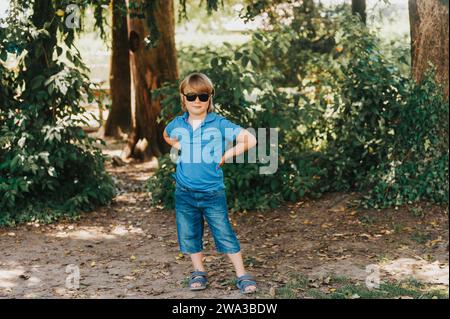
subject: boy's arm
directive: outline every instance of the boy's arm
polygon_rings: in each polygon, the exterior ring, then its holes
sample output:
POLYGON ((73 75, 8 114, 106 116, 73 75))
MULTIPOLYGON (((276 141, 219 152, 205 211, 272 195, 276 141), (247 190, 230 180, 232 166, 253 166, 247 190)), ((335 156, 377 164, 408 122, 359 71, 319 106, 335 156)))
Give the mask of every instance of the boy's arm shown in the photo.
POLYGON ((173 147, 174 147, 179 150, 181 147, 179 142, 175 136, 172 140, 169 136, 166 131, 166 129, 164 129, 163 133, 163 137, 166 142, 173 147))
POLYGON ((227 159, 238 155, 255 146, 257 143, 256 137, 248 131, 244 129, 242 129, 239 133, 236 138, 236 145, 233 147, 229 149, 223 154, 222 159, 218 166, 220 167, 227 159))

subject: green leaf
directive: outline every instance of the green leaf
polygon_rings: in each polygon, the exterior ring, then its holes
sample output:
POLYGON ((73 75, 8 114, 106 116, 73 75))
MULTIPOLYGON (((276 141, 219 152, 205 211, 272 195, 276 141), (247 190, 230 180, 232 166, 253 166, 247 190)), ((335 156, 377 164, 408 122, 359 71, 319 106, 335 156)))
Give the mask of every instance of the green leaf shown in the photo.
POLYGON ((243 56, 242 61, 241 59, 242 67, 246 68, 250 60, 248 57, 249 56, 243 56))
POLYGON ((34 78, 33 79, 31 83, 31 89, 35 90, 35 89, 39 88, 42 84, 44 82, 45 78, 43 75, 39 75, 34 78))
POLYGON ((218 59, 219 58, 215 57, 211 60, 211 66, 214 68, 218 67, 218 59))
POLYGON ((7 55, 8 57, 7 51, 3 50, 1 51, 0 52, 0 60, 5 61, 7 60, 7 55))

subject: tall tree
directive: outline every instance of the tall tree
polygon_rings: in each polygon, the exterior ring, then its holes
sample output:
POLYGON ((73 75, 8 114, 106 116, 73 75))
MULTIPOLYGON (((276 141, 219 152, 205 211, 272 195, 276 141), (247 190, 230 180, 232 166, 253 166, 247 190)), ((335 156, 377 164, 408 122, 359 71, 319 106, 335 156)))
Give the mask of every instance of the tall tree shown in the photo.
MULTIPOLYGON (((174 0, 126 0, 128 33, 127 44, 129 50, 131 81, 130 89, 131 119, 132 126, 128 138, 128 142, 122 154, 122 158, 132 157, 147 160, 154 156, 158 156, 169 151, 169 147, 161 135, 165 126, 165 121, 158 123, 157 119, 161 110, 159 99, 153 100, 151 91, 162 86, 166 82, 172 82, 177 80, 179 76, 175 43, 175 25, 174 0)), ((125 99, 127 82, 123 77, 127 72, 119 67, 113 75, 112 90, 122 90, 121 98, 125 99)), ((206 8, 209 13, 218 9, 219 2, 223 5, 223 0, 206 0, 206 8)), ((102 6, 97 2, 96 26, 103 32, 102 6)), ((180 0, 180 17, 186 18, 186 0, 180 0)), ((113 109, 113 114, 119 113, 119 106, 115 105, 113 109)), ((118 58, 113 60, 113 65, 118 63, 118 58)), ((119 55, 123 57, 125 55, 122 50, 119 55)), ((118 125, 112 125, 114 134, 114 128, 118 125)), ((106 3, 110 0, 101 0, 106 3)), ((115 29, 117 33, 119 29, 115 29)))
POLYGON ((132 111, 134 115, 133 128, 128 140, 128 144, 124 151, 124 157, 135 157, 147 160, 154 156, 158 156, 169 151, 169 146, 164 141, 162 135, 165 123, 156 121, 161 109, 160 100, 153 100, 151 90, 161 87, 164 82, 174 81, 179 78, 175 41, 175 17, 173 0, 137 1, 128 0, 128 6, 130 10, 128 18, 129 42, 132 80, 131 91, 131 101, 132 111))
POLYGON ((416 81, 420 81, 427 70, 430 61, 436 68, 436 80, 444 85, 445 94, 448 99, 449 91, 449 76, 448 72, 449 64, 449 4, 448 0, 409 0, 410 34, 411 32, 411 50, 412 74, 416 81))
POLYGON ((112 49, 110 73, 110 88, 112 104, 105 126, 105 136, 109 136, 120 137, 122 132, 129 132, 131 125, 131 91, 130 86, 131 82, 130 73, 130 65, 128 39, 127 12, 126 0, 111 0, 113 9, 112 18, 112 49))
POLYGON ((357 15, 359 15, 363 23, 366 24, 366 17, 367 19, 366 10, 366 1, 364 0, 352 0, 352 14, 357 15))

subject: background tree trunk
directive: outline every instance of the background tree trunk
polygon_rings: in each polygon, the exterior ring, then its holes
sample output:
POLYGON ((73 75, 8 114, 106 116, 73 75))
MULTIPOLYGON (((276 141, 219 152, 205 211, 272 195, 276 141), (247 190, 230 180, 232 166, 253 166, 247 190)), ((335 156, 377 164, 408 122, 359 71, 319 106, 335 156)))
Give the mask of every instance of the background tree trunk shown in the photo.
POLYGON ((366 10, 366 1, 364 0, 352 0, 352 14, 356 15, 358 13, 363 23, 366 24, 366 17, 367 19, 366 10))
MULTIPOLYGON (((31 19, 34 25, 39 29, 43 28, 46 23, 50 21, 50 26, 48 27, 49 37, 45 39, 35 42, 33 46, 28 48, 31 52, 26 57, 27 61, 26 86, 27 89, 31 88, 33 84, 33 79, 37 76, 47 73, 49 68, 51 67, 52 57, 57 41, 57 23, 54 21, 55 11, 52 0, 42 0, 40 1, 34 1, 32 5, 33 13, 31 19)), ((41 114, 41 116, 45 116, 46 120, 55 120, 54 113, 50 108, 45 108, 41 114)), ((34 94, 34 90, 26 90, 30 93, 24 93, 25 95, 30 94, 34 94)))
POLYGON ((128 38, 127 13, 125 0, 112 0, 113 7, 112 22, 112 50, 110 74, 110 88, 112 103, 110 111, 105 126, 104 136, 113 136, 119 138, 122 132, 129 132, 131 128, 131 86, 130 64, 128 38))
MULTIPOLYGON (((158 124, 156 120, 161 110, 161 106, 159 100, 152 101, 151 90, 158 88, 166 81, 176 81, 179 76, 175 43, 175 20, 173 0, 154 0, 154 15, 159 34, 159 42, 155 48, 145 49, 144 38, 149 35, 146 19, 128 15, 128 22, 132 81, 131 92, 131 100, 133 119, 133 130, 129 137, 127 146, 124 151, 123 157, 132 157, 147 160, 154 156, 159 156, 169 151, 170 147, 163 139, 162 133, 166 123, 162 122, 158 124)), ((142 4, 142 0, 137 2, 142 4)))
POLYGON ((415 80, 420 82, 428 68, 429 61, 434 64, 436 68, 436 80, 444 85, 444 93, 448 100, 449 88, 449 76, 448 72, 449 64, 449 6, 448 1, 440 0, 409 0, 409 9, 411 40, 411 50, 412 74, 415 80))

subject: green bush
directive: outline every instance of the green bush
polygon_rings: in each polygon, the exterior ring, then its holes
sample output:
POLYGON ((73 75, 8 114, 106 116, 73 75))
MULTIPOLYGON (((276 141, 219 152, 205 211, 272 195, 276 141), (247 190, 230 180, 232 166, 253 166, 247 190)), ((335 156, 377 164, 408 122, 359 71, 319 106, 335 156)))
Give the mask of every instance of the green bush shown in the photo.
MULTIPOLYGON (((72 45, 73 38, 67 37, 64 44, 56 44, 56 34, 51 34, 52 24, 47 24, 42 28, 35 27, 29 18, 23 18, 24 12, 14 12, 8 18, 8 27, 1 29, 0 40, 0 208, 0 226, 29 221, 50 222, 61 216, 76 217, 78 213, 109 202, 115 194, 113 182, 110 176, 105 172, 103 155, 97 146, 104 141, 87 136, 81 127, 87 123, 83 116, 84 110, 81 103, 85 98, 92 101, 86 68, 82 62, 78 51, 72 45), (4 63, 9 55, 14 55, 19 65, 14 69, 6 68, 4 63), (65 64, 59 60, 63 53, 71 64, 65 64), (44 62, 41 55, 44 50, 50 50, 44 62), (43 69, 42 63, 48 64, 43 69), (53 60, 47 57, 57 57, 53 60), (53 47, 48 43, 55 43, 53 47)), ((16 6, 15 11, 23 10, 16 6)))
POLYGON ((378 45, 378 40, 363 29, 356 32, 350 31, 355 27, 349 18, 341 22, 346 32, 339 43, 344 49, 344 56, 348 60, 341 64, 342 72, 337 88, 339 98, 334 107, 338 115, 333 126, 333 138, 329 140, 326 152, 332 164, 329 177, 334 190, 357 190, 367 194, 361 199, 365 207, 386 207, 410 203, 423 199, 438 203, 448 203, 448 104, 443 95, 443 89, 435 83, 432 70, 419 85, 412 80, 404 76, 394 64, 384 58, 378 45))
MULTIPOLYGON (((338 8, 335 15, 327 16, 331 21, 326 32, 322 29, 313 30, 317 36, 328 39, 326 50, 317 50, 311 32, 298 33, 282 26, 273 31, 256 31, 249 42, 239 46, 225 45, 226 49, 215 54, 212 48, 207 48, 195 55, 200 64, 187 65, 181 76, 197 71, 207 74, 216 86, 217 95, 214 100, 218 113, 246 128, 279 128, 279 162, 277 173, 270 175, 258 174, 262 163, 227 164, 223 166, 229 206, 232 210, 265 209, 274 208, 286 201, 295 201, 306 196, 317 197, 328 191, 361 191, 361 203, 367 207, 384 207, 421 200, 428 200, 438 203, 448 203, 448 102, 442 97, 442 89, 433 82, 431 73, 421 84, 416 84, 399 69, 398 61, 387 60, 380 48, 380 41, 347 11, 338 8), (291 44, 297 45, 297 50, 288 50, 291 44), (288 65, 293 69, 286 72, 288 65)), ((174 182, 167 170, 174 171, 174 166, 166 156, 160 170, 148 180, 148 189, 152 192, 154 204, 173 209, 173 196, 162 191, 173 192, 174 182)), ((181 113, 177 83, 169 83, 154 94, 164 96, 161 120, 181 113)), ((312 11, 313 18, 318 12, 312 11)))
MULTIPOLYGON (((231 210, 254 209, 263 210, 276 207, 286 200, 294 201, 307 195, 318 196, 326 189, 326 171, 321 163, 324 159, 321 154, 310 149, 308 137, 300 134, 297 128, 301 125, 318 125, 306 110, 308 106, 303 105, 311 102, 302 97, 300 102, 298 95, 287 93, 274 88, 270 77, 256 70, 264 55, 264 37, 257 32, 252 39, 260 45, 252 47, 252 43, 234 48, 229 44, 225 45, 230 49, 221 55, 215 55, 205 49, 205 58, 210 57, 210 63, 207 67, 193 70, 208 74, 215 85, 217 93, 214 100, 217 113, 246 128, 265 128, 278 127, 280 144, 278 169, 276 173, 271 175, 263 175, 258 172, 262 163, 227 164, 223 166, 229 206, 231 210), (251 103, 250 94, 257 94, 257 101, 251 103), (297 107, 302 104, 302 108, 297 107)), ((174 165, 166 155, 161 160, 160 169, 148 180, 148 190, 152 192, 153 204, 173 209, 173 196, 166 193, 173 192, 174 181, 170 173, 174 170, 174 165)), ((153 92, 155 97, 160 95, 164 96, 161 120, 181 113, 178 90, 178 83, 173 83, 153 92)))
POLYGON ((443 88, 437 85, 434 80, 434 72, 429 72, 421 84, 411 83, 411 88, 405 104, 400 108, 392 129, 394 134, 389 143, 387 159, 378 166, 372 169, 370 173, 371 187, 363 202, 365 206, 380 207, 396 206, 423 200, 441 204, 448 204, 448 166, 449 162, 448 143, 448 110, 449 105, 442 94, 443 88))

